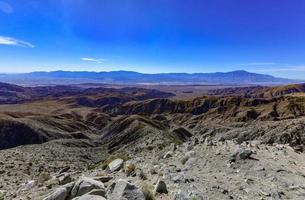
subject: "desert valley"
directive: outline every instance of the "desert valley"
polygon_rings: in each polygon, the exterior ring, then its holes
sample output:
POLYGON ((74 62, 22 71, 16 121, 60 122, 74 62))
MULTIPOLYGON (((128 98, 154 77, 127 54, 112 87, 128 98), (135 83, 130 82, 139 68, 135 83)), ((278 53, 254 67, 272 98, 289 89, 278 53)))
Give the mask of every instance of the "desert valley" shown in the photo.
POLYGON ((86 84, 27 87, 4 83, 0 83, 1 96, 0 115, 0 199, 66 200, 71 199, 85 200, 90 199, 135 199, 139 200, 160 199, 190 200, 215 199, 305 199, 305 164, 303 151, 305 124, 305 84, 273 86, 251 86, 199 85, 195 86, 185 85, 149 85, 135 86, 86 84))

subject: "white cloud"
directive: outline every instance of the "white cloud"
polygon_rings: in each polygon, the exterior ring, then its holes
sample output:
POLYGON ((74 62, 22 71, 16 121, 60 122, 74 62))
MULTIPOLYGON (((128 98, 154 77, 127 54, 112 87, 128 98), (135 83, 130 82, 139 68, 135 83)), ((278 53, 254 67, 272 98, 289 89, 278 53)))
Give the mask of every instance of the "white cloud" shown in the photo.
POLYGON ((82 57, 81 60, 86 61, 92 62, 101 63, 104 61, 105 61, 105 59, 97 58, 86 57, 82 57))
POLYGON ((1 36, 0 37, 0 45, 18 46, 23 47, 32 48, 36 47, 34 45, 28 42, 24 41, 9 37, 1 36))
POLYGON ((13 11, 13 9, 11 5, 3 1, 0 1, 0 11, 1 11, 7 14, 11 14, 13 11))

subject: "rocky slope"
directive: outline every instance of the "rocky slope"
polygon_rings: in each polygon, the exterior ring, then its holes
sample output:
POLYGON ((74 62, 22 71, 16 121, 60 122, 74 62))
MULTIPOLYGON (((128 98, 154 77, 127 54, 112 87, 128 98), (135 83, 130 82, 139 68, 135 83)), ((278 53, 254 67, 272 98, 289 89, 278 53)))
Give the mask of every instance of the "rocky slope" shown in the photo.
POLYGON ((271 87, 256 86, 248 87, 244 87, 226 88, 222 89, 210 90, 209 93, 210 95, 227 96, 236 96, 258 98, 269 98, 278 97, 291 94, 298 93, 304 93, 305 91, 305 84, 292 84, 290 85, 279 86, 271 87))
POLYGON ((239 144, 229 140, 223 142, 201 137, 194 137, 179 145, 172 144, 162 148, 144 148, 140 151, 126 150, 109 156, 100 154, 103 150, 92 146, 85 141, 81 144, 70 146, 71 142, 57 144, 53 142, 44 144, 16 148, 0 152, 0 168, 1 174, 0 178, 2 199, 15 199, 22 200, 29 199, 46 200, 57 199, 80 199, 84 200, 93 199, 111 199, 115 200, 124 199, 135 199, 139 200, 152 199, 184 200, 203 199, 300 199, 304 199, 305 186, 304 188, 305 175, 303 153, 298 153, 298 149, 294 149, 287 145, 266 145, 258 141, 239 144), (99 161, 102 157, 105 161, 99 161))

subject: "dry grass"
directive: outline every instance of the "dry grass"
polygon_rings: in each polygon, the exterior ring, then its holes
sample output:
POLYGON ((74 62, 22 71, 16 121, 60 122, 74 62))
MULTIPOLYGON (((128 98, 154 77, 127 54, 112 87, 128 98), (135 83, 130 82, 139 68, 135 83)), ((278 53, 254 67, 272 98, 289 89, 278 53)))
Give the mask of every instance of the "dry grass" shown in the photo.
POLYGON ((135 171, 136 166, 134 164, 130 163, 126 165, 125 170, 126 175, 129 176, 135 171))
POLYGON ((142 186, 142 190, 145 197, 145 200, 152 200, 156 199, 154 197, 153 190, 153 186, 146 184, 142 186))

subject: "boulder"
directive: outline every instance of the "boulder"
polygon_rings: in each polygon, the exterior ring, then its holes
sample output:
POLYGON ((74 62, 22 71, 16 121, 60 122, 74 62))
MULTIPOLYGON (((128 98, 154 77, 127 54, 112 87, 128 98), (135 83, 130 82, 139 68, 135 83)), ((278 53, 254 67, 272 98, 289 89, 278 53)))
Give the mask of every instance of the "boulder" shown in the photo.
POLYGON ((74 185, 73 181, 72 183, 67 184, 60 187, 56 189, 49 195, 45 198, 42 200, 66 200, 69 196, 70 192, 72 189, 74 185))
POLYGON ((155 186, 154 191, 155 194, 159 193, 160 194, 167 194, 168 192, 167 187, 165 182, 161 180, 159 180, 155 186))
POLYGON ((145 200, 145 197, 141 189, 134 185, 130 183, 125 180, 119 179, 115 184, 111 186, 111 191, 109 191, 109 196, 108 194, 107 199, 112 200, 145 200))
POLYGON ((108 173, 113 173, 111 172, 119 171, 123 166, 124 160, 119 158, 112 161, 112 162, 108 164, 108 166, 106 170, 108 173))
POLYGON ((82 177, 75 183, 73 188, 72 189, 71 194, 71 198, 72 198, 76 197, 81 196, 95 189, 103 189, 105 190, 104 184, 101 182, 95 180, 91 178, 86 177, 82 177))

